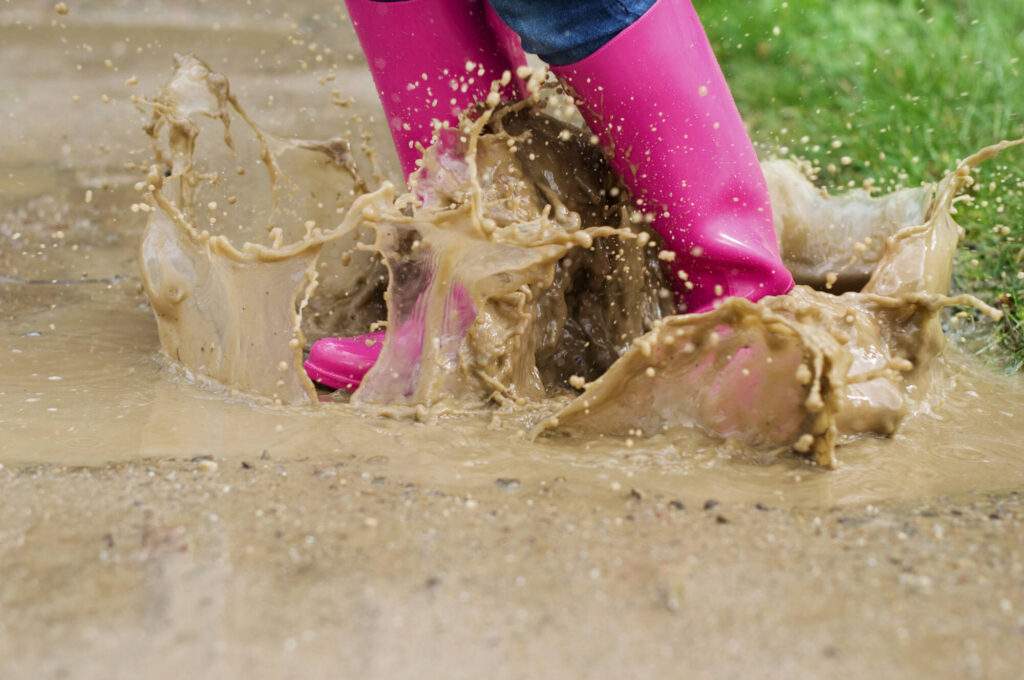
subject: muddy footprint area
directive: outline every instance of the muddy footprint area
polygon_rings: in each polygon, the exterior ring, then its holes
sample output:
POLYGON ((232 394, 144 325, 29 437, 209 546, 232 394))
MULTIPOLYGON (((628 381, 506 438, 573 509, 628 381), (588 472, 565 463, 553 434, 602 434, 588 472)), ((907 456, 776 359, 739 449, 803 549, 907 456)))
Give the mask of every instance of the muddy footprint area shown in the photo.
MULTIPOLYGON (((732 434, 691 427, 704 413, 665 423, 673 411, 655 403, 660 421, 624 421, 619 411, 571 424, 577 375, 598 404, 603 392, 627 393, 633 401, 667 393, 644 382, 648 372, 689 375, 695 364, 665 365, 659 351, 692 342, 695 347, 736 318, 754 318, 746 307, 724 309, 708 326, 665 318, 655 287, 612 291, 634 314, 614 317, 616 333, 647 338, 646 348, 557 326, 550 335, 577 343, 591 342, 590 366, 565 368, 564 359, 540 344, 529 357, 538 372, 510 361, 508 373, 444 373, 380 382, 374 400, 313 406, 300 401, 314 392, 297 379, 276 405, 280 363, 297 361, 291 303, 303 297, 309 261, 298 265, 273 250, 312 237, 316 241, 342 222, 335 209, 366 195, 343 165, 309 163, 342 149, 313 142, 344 138, 371 193, 389 179, 400 187, 375 95, 349 28, 335 7, 262 3, 259 22, 229 2, 171 8, 149 3, 129 10, 109 2, 56 14, 50 4, 3 8, 3 62, 20 64, 3 87, 11 106, 10 124, 0 131, 0 675, 4 677, 601 677, 680 672, 691 676, 1014 677, 1024 660, 1024 537, 1019 423, 1024 403, 1020 380, 989 373, 952 343, 939 351, 934 334, 943 288, 909 300, 892 287, 813 319, 779 303, 728 341, 784 337, 783 350, 808 367, 811 380, 792 382, 790 406, 806 402, 808 385, 834 385, 824 361, 818 373, 807 336, 826 322, 843 329, 885 309, 896 324, 917 323, 911 341, 929 333, 927 382, 895 359, 908 359, 895 342, 886 356, 866 356, 860 372, 883 390, 896 420, 848 408, 857 392, 821 393, 835 427, 827 448, 804 414, 777 441, 750 444, 763 425, 734 417, 732 434), (159 349, 168 345, 136 262, 155 206, 145 197, 153 151, 141 128, 153 119, 128 101, 132 94, 152 96, 170 75, 172 53, 199 53, 212 69, 231 75, 231 90, 269 141, 293 184, 283 186, 280 244, 266 230, 269 199, 259 144, 236 119, 234 156, 224 145, 220 120, 206 120, 199 140, 203 172, 228 169, 218 189, 200 183, 189 225, 226 235, 243 256, 245 241, 261 241, 290 284, 261 310, 279 332, 275 352, 248 357, 267 365, 241 372, 274 379, 256 386, 197 374, 159 349), (302 198, 331 195, 321 213, 287 223, 302 198), (623 380, 602 389, 599 376, 625 351, 628 366, 614 370, 623 380), (563 410, 560 424, 573 434, 529 436, 563 410), (326 171, 345 187, 345 195, 315 183, 326 171), (409 419, 409 393, 432 406, 409 419), (832 451, 838 467, 814 465, 815 452, 832 451), (361 150, 366 135, 379 150, 368 160, 361 150), (889 436, 861 435, 894 421, 889 436)), ((543 324, 572 294, 574 271, 625 263, 602 259, 586 238, 637 240, 635 235, 585 230, 631 228, 607 219, 611 205, 577 223, 552 208, 546 223, 536 197, 504 202, 483 217, 533 222, 528 252, 510 235, 473 246, 517 258, 515 271, 530 282, 551 275, 550 294, 527 316, 471 265, 473 249, 451 250, 444 229, 430 231, 385 200, 390 241, 362 223, 345 234, 383 247, 408 248, 410 224, 434 250, 423 261, 459 275, 478 306, 506 324, 543 324)), ((376 321, 354 314, 380 293, 369 251, 351 251, 349 268, 323 267, 299 331, 308 339, 376 321)), ((845 260, 790 263, 814 288, 864 289, 866 274, 845 260)), ((926 222, 938 190, 903 195, 871 209, 892 230, 926 222)), ((840 194, 838 203, 794 180, 784 201, 830 211, 830 222, 866 212, 860 198, 840 194)), ((425 267, 405 271, 441 306, 454 294, 431 288, 433 280, 425 267)), ((853 238, 862 261, 882 259, 884 239, 853 238)), ((338 261, 352 248, 338 235, 319 256, 338 261)), ((244 274, 221 289, 243 296, 252 292, 244 274)), ((501 333, 478 338, 477 348, 504 347, 501 333)), ((227 313, 212 319, 213 329, 234 327, 227 313)), ((429 368, 446 366, 443 353, 425 357, 429 368)), ((516 176, 506 156, 487 157, 516 176)), ((468 193, 445 184, 453 201, 468 193)))

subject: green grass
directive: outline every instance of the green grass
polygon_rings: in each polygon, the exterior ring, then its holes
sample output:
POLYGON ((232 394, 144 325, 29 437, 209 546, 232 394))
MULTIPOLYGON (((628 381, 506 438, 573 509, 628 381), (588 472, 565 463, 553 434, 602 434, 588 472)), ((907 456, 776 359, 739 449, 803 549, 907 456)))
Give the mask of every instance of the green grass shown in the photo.
MULTIPOLYGON (((789 0, 701 0, 697 6, 738 103, 758 143, 810 160, 821 168, 820 180, 831 188, 873 181, 882 191, 938 179, 964 156, 996 140, 1024 136, 1024 4, 1021 0, 789 0)), ((973 336, 993 359, 1015 372, 1024 368, 1024 256, 1024 150, 1015 150, 981 168, 970 205, 960 204, 957 218, 966 231, 954 276, 955 289, 974 293, 1007 312, 1003 321, 995 324, 979 320, 973 336)))

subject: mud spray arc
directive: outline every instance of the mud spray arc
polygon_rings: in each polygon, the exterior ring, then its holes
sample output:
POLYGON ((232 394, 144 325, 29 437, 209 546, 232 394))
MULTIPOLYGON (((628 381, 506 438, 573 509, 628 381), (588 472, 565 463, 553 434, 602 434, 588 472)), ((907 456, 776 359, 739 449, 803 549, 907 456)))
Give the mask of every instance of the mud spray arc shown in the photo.
POLYGON ((789 161, 764 162, 783 257, 800 285, 790 294, 752 303, 735 298, 706 314, 673 316, 659 262, 661 244, 632 207, 586 133, 545 113, 562 94, 540 69, 530 79, 531 98, 511 106, 492 101, 440 133, 403 196, 375 170, 372 152, 364 147, 369 176, 363 177, 350 141, 281 139, 258 128, 231 93, 227 78, 193 56, 183 56, 168 84, 152 100, 143 100, 158 160, 149 178, 151 211, 140 253, 143 278, 167 355, 192 378, 277 405, 321 403, 300 365, 307 341, 332 333, 363 333, 367 320, 358 305, 387 310, 388 337, 379 362, 347 406, 326 407, 419 419, 484 418, 533 437, 561 432, 584 438, 610 435, 636 441, 695 429, 754 451, 796 452, 827 468, 838 465, 837 448, 868 435, 894 435, 903 423, 939 408, 961 368, 944 359, 940 311, 949 305, 969 305, 995 317, 1000 313, 970 295, 946 296, 960 229, 951 217, 954 202, 979 164, 1020 141, 1005 141, 972 155, 936 185, 875 197, 856 191, 832 198, 817 188, 789 161), (198 192, 232 203, 216 193, 221 174, 200 172, 195 154, 201 119, 217 120, 231 149, 231 117, 241 119, 258 145, 273 200, 265 242, 233 246, 230 237, 196 225, 198 192), (345 178, 349 192, 300 190, 299 177, 325 188, 345 178), (281 195, 304 195, 312 196, 316 209, 297 203, 283 209, 281 195), (382 291, 382 262, 391 283, 382 291), (282 167, 297 167, 294 180, 282 167), (321 278, 335 284, 318 290, 321 278))

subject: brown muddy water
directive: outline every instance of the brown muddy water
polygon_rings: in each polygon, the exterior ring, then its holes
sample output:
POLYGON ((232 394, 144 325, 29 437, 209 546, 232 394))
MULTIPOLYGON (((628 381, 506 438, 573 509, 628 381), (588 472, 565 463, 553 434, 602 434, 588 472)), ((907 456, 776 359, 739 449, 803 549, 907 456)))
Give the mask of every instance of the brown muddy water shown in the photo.
MULTIPOLYGON (((0 129, 0 434, 0 677, 471 677, 593 677, 680 674, 695 677, 1015 677, 1024 661, 1023 381, 994 374, 953 344, 938 359, 929 399, 890 436, 868 436, 840 445, 836 470, 825 470, 792 453, 765 452, 682 428, 650 437, 580 435, 527 437, 531 414, 510 414, 500 423, 476 412, 443 413, 415 422, 332 401, 312 406, 274 406, 189 381, 162 354, 156 325, 135 263, 147 216, 135 187, 153 156, 131 94, 152 94, 169 76, 173 52, 195 52, 231 77, 233 91, 263 129, 320 140, 342 132, 385 139, 373 88, 343 13, 331 5, 266 2, 244 11, 233 3, 88 3, 59 15, 49 2, 0 5, 5 124, 0 129), (345 109, 331 103, 353 96, 345 109)), ((397 180, 397 164, 381 143, 382 172, 397 180)))

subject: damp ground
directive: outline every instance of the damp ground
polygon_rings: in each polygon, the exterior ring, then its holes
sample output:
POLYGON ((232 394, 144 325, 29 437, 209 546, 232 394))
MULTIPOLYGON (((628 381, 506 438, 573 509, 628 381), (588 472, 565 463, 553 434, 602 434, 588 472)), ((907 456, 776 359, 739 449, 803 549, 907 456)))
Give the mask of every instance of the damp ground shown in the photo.
POLYGON ((0 675, 7 677, 472 677, 604 677, 615 675, 909 677, 1014 677, 1024 658, 1024 466, 1014 429, 1024 410, 1020 379, 979 372, 978 361, 953 347, 946 355, 955 379, 946 405, 893 438, 868 439, 844 450, 842 468, 829 473, 790 456, 769 463, 701 437, 628 449, 623 441, 557 439, 528 443, 471 418, 424 424, 361 417, 341 411, 263 408, 188 384, 159 359, 155 323, 140 290, 135 257, 145 215, 129 210, 148 148, 128 95, 166 80, 172 51, 196 51, 225 71, 263 124, 323 137, 344 120, 330 103, 332 88, 356 97, 355 111, 372 116, 375 96, 350 33, 331 8, 244 13, 223 2, 172 9, 154 3, 127 10, 111 2, 60 16, 43 4, 4 7, 2 56, 11 73, 3 89, 9 115, 3 134, 0 311, 0 427, 5 439, 0 460, 0 675))

